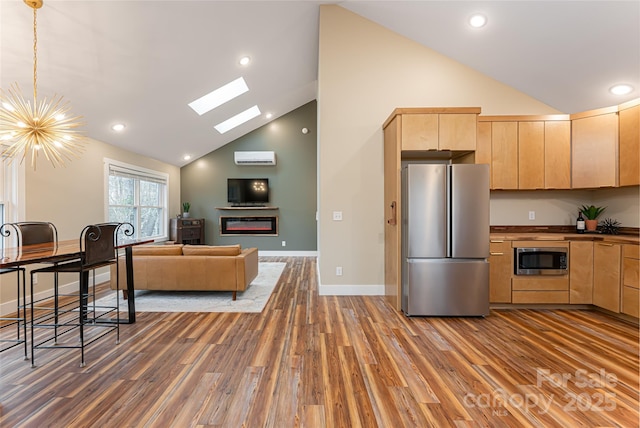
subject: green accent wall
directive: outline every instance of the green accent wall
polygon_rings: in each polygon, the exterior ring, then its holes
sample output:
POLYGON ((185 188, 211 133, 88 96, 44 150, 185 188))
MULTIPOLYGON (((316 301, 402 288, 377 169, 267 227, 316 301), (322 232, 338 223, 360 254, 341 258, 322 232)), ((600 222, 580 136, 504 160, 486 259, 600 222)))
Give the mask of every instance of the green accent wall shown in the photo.
POLYGON ((317 251, 317 224, 316 220, 317 198, 317 102, 312 101, 285 115, 200 158, 181 168, 181 201, 191 202, 191 218, 204 218, 207 245, 224 245, 240 243, 242 247, 255 247, 263 251, 317 251), (268 178, 270 189, 270 206, 278 207, 278 210, 245 210, 223 211, 215 208, 227 206, 227 178, 268 178), (266 216, 277 215, 279 219, 279 236, 219 236, 219 217, 221 216, 266 216), (266 151, 276 152, 276 166, 239 166, 234 163, 234 151, 266 151), (308 128, 308 134, 302 134, 302 128, 308 128), (286 241, 286 246, 282 247, 282 241, 286 241))

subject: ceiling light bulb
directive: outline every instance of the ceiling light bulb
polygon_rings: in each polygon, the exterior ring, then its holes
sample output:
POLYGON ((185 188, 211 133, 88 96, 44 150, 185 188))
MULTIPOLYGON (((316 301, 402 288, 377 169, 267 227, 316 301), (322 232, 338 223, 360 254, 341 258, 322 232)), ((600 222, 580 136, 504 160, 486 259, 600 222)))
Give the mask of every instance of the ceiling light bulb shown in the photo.
POLYGON ((117 131, 117 132, 121 131, 125 129, 125 125, 123 124, 115 124, 112 126, 112 130, 117 131))
POLYGON ((472 27, 476 28, 480 28, 487 24, 487 17, 481 14, 475 14, 469 19, 469 23, 472 27))
POLYGON ((65 118, 65 114, 62 113, 55 116, 56 121, 60 121, 64 119, 65 118))
POLYGON ((633 91, 633 87, 631 85, 625 84, 619 84, 610 88, 609 90, 612 94, 617 95, 625 95, 630 93, 633 91))
POLYGON ((11 104, 4 102, 3 101, 2 105, 5 109, 11 112, 15 111, 15 109, 11 104))
POLYGON ((268 113, 265 115, 266 119, 271 119, 273 115, 271 114, 273 113, 268 113))
POLYGON ((186 155, 182 158, 185 160, 186 160, 186 161, 191 159, 191 156, 190 155, 186 155))
POLYGON ((242 56, 239 61, 240 65, 244 66, 248 65, 251 61, 251 60, 249 56, 242 56))

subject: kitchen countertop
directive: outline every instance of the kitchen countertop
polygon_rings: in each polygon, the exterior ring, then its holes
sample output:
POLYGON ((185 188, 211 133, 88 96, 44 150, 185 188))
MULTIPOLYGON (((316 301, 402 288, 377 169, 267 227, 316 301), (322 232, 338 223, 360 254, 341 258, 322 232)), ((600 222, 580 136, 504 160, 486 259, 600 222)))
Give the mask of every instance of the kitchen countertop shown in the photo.
POLYGON ((622 234, 616 235, 610 235, 595 233, 584 233, 584 234, 560 232, 542 232, 538 233, 534 232, 497 231, 492 231, 490 234, 490 240, 500 240, 521 241, 525 240, 554 241, 585 241, 604 242, 630 244, 640 244, 640 237, 637 235, 622 234))

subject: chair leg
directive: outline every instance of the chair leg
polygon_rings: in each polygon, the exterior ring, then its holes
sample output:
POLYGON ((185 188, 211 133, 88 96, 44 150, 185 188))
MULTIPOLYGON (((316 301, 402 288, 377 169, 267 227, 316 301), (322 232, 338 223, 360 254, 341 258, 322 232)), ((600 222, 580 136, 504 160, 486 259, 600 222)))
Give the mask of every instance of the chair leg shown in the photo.
POLYGON ((232 300, 235 301, 236 301, 236 293, 238 292, 234 291, 232 293, 232 300))
POLYGON ((59 290, 58 275, 56 272, 54 275, 54 344, 57 344, 58 340, 58 335, 59 313, 59 290))
POLYGON ((31 341, 30 340, 31 346, 31 367, 34 368, 35 366, 34 342, 34 301, 33 272, 31 272, 30 291, 30 305, 31 319, 30 323, 31 331, 30 337, 31 341))
MULTIPOLYGON (((28 360, 27 328, 27 315, 26 280, 26 270, 21 270, 22 274, 22 293, 23 299, 22 314, 24 338, 24 360, 28 360)), ((18 291, 18 307, 20 302, 20 296, 18 291)), ((20 272, 18 270, 18 281, 19 283, 20 272)), ((20 314, 18 310, 18 318, 20 318, 20 314)))

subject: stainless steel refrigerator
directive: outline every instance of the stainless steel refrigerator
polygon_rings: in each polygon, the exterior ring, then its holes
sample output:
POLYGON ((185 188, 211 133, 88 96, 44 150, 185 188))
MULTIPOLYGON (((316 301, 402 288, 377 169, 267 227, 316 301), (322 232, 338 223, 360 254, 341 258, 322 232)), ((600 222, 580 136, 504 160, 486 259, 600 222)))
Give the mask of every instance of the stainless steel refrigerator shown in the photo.
POLYGON ((405 165, 402 170, 402 309, 407 316, 484 316, 489 314, 489 267, 487 259, 489 255, 489 174, 488 165, 457 164, 428 164, 417 163, 405 165))

